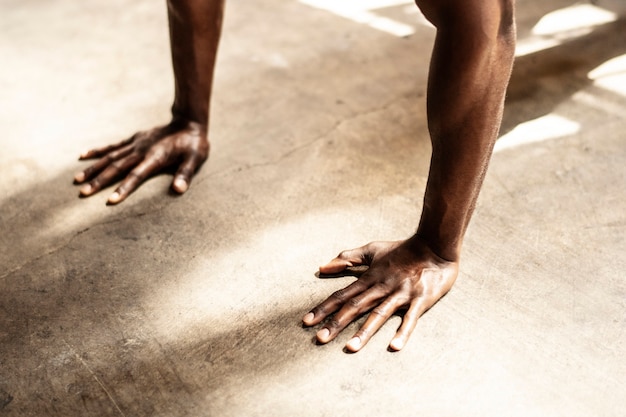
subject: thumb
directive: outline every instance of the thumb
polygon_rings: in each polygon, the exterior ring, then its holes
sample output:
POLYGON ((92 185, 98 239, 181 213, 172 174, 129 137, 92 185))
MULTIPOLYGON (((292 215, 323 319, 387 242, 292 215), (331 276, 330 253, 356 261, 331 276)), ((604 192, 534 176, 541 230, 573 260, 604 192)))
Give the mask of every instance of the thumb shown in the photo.
POLYGON ((326 264, 319 267, 320 273, 327 274, 332 274, 341 272, 349 267, 362 265, 366 263, 365 247, 342 251, 339 255, 326 264))

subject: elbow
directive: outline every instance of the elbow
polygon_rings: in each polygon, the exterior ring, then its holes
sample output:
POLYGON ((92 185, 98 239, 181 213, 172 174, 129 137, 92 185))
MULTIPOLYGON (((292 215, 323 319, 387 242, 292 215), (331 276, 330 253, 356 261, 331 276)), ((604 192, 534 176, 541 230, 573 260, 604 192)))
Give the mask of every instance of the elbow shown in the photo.
POLYGON ((498 28, 498 39, 505 44, 514 52, 516 41, 515 7, 515 3, 514 0, 499 0, 500 6, 500 20, 498 28))
POLYGON ((514 47, 516 38, 515 23, 515 0, 450 0, 446 1, 436 0, 416 0, 416 3, 426 18, 440 31, 456 33, 462 36, 474 34, 489 42, 495 43, 503 42, 514 47))

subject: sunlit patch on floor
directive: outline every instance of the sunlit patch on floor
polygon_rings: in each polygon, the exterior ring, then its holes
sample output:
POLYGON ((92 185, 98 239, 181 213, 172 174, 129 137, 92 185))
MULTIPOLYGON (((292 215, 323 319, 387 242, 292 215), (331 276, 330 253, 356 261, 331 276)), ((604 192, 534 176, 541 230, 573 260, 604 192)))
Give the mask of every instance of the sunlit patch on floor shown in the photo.
POLYGON ((237 247, 207 254, 194 269, 179 279, 169 282, 150 294, 147 301, 153 319, 153 326, 164 340, 177 340, 194 337, 195 332, 207 332, 211 329, 223 329, 232 328, 234 323, 240 323, 280 311, 290 315, 297 310, 292 323, 298 324, 301 316, 332 292, 354 281, 353 276, 321 280, 314 277, 320 263, 328 261, 353 240, 362 243, 358 238, 346 238, 358 230, 368 231, 367 226, 380 210, 378 203, 309 213, 297 218, 277 218, 275 223, 252 235, 237 247), (254 259, 263 259, 265 263, 277 267, 268 269, 258 264, 254 259), (354 216, 353 212, 359 212, 361 216, 354 216))
POLYGON ((299 0, 299 2, 315 8, 328 11, 336 15, 387 33, 400 37, 412 35, 415 31, 415 27, 380 15, 374 11, 385 8, 410 4, 415 2, 408 0, 299 0))
POLYGON ((580 124, 564 117, 554 114, 548 114, 548 115, 520 124, 499 139, 494 148, 494 152, 516 147, 531 143, 541 142, 546 140, 564 137, 577 133, 580 129, 580 124))
POLYGON ((606 62, 589 72, 588 77, 593 81, 594 85, 619 94, 626 97, 626 54, 624 54, 606 62))
POLYGON ((616 13, 590 4, 577 4, 572 6, 556 10, 547 14, 541 18, 533 28, 531 32, 531 36, 518 40, 516 51, 516 56, 523 56, 560 45, 564 42, 590 33, 594 27, 615 21, 618 17, 616 13))

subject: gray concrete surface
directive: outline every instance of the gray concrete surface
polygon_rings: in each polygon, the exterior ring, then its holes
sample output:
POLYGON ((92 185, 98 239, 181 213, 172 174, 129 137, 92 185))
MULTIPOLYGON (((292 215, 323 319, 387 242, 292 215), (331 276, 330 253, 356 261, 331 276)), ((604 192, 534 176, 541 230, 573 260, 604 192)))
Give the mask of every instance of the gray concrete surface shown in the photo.
POLYGON ((76 160, 82 150, 119 140, 138 130, 166 122, 173 93, 164 2, 136 1, 3 0, 0 4, 0 144, 0 415, 18 416, 623 416, 626 411, 626 241, 626 140, 626 23, 609 13, 559 0, 518 2, 519 50, 500 140, 466 241, 460 276, 452 292, 422 318, 406 350, 393 354, 385 349, 401 319, 394 316, 358 355, 342 351, 355 326, 325 347, 313 343, 314 329, 302 329, 300 319, 309 308, 354 278, 318 279, 315 270, 339 251, 374 240, 406 238, 417 225, 430 150, 424 111, 427 65, 434 32, 407 1, 368 11, 356 2, 343 14, 294 0, 229 1, 216 79, 211 128, 212 156, 183 198, 168 194, 169 175, 154 177, 119 207, 104 204, 110 190, 88 199, 78 199, 72 175, 87 165, 76 160))

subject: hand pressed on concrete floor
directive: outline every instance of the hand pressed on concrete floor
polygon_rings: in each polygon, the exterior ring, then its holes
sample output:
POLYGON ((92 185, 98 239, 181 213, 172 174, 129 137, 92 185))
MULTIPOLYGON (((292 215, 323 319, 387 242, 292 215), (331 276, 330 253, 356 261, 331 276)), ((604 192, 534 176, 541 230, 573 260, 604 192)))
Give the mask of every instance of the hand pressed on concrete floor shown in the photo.
POLYGON ((389 346, 393 350, 400 350, 405 346, 420 316, 431 307, 450 290, 458 274, 458 263, 447 261, 437 256, 419 237, 415 236, 407 240, 392 242, 373 242, 359 248, 344 251, 319 270, 323 274, 335 274, 353 266, 366 265, 370 267, 354 283, 336 292, 304 316, 303 321, 306 326, 314 326, 335 313, 332 317, 317 333, 317 340, 321 343, 327 343, 334 339, 347 325, 363 314, 371 310, 366 321, 360 329, 345 346, 351 352, 358 352, 385 322, 396 312, 406 309, 401 325, 389 346))
POLYGON ((209 153, 209 145, 206 126, 190 121, 176 120, 167 125, 136 133, 130 138, 117 144, 87 151, 80 156, 80 160, 100 158, 97 162, 75 176, 75 183, 80 184, 87 182, 80 190, 81 196, 89 196, 123 178, 119 186, 108 199, 109 204, 120 203, 139 187, 144 180, 169 167, 176 166, 177 170, 172 181, 172 189, 180 195, 187 190, 194 174, 207 158, 209 153))

